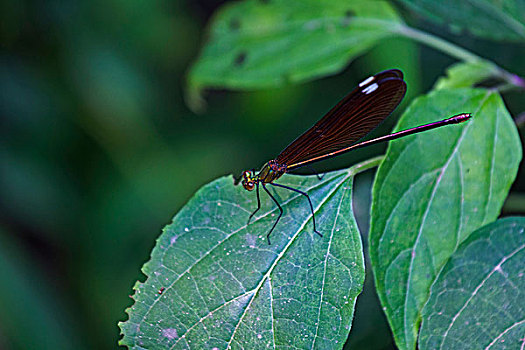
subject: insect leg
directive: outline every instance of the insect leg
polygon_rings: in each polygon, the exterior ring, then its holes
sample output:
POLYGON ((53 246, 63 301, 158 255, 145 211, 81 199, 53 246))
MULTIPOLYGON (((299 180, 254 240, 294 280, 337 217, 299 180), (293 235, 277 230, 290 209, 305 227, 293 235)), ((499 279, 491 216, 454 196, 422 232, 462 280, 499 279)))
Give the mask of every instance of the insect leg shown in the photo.
POLYGON ((313 175, 314 173, 318 179, 318 180, 322 180, 324 177, 326 173, 324 173, 321 175, 319 175, 319 174, 314 168, 307 164, 306 167, 311 171, 312 171, 313 175))
POLYGON ((274 223, 270 231, 268 232, 267 237, 268 244, 270 244, 270 235, 276 226, 280 219, 283 214, 283 210, 279 203, 278 202, 270 192, 269 192, 264 183, 261 183, 262 187, 274 202, 277 206, 280 212, 280 213, 277 219, 274 223))
POLYGON ((316 228, 315 214, 311 200, 308 194, 307 193, 294 188, 279 184, 274 183, 270 183, 271 185, 287 189, 298 193, 301 194, 307 198, 311 209, 313 222, 314 230, 314 232, 318 234, 320 237, 324 237, 322 235, 316 228))
POLYGON ((247 224, 247 226, 249 225, 252 218, 255 214, 261 207, 260 197, 259 192, 259 182, 256 182, 256 186, 257 202, 257 208, 254 212, 253 211, 249 217, 247 224))

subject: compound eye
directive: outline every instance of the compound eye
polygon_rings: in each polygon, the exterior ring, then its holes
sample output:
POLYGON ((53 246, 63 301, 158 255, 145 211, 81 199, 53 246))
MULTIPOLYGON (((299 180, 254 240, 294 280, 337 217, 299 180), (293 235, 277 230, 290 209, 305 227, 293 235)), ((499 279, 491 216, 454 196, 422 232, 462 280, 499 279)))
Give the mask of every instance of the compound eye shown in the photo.
POLYGON ((255 185, 253 181, 243 181, 243 186, 246 190, 251 191, 255 188, 255 185))

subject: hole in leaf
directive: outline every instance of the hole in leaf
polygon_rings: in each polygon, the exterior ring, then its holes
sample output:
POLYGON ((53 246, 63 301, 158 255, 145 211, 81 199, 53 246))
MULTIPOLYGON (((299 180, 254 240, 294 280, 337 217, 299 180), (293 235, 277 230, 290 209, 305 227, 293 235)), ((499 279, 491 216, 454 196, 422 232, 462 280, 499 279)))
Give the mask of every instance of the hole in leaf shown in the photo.
POLYGON ((346 27, 347 26, 349 25, 353 17, 355 16, 355 12, 352 10, 347 10, 344 15, 344 17, 342 21, 342 25, 346 27))
POLYGON ((236 31, 240 28, 240 21, 236 18, 232 18, 229 24, 231 30, 236 31))
POLYGON ((236 56, 234 63, 236 66, 240 66, 243 65, 246 59, 247 54, 244 52, 243 52, 236 56))

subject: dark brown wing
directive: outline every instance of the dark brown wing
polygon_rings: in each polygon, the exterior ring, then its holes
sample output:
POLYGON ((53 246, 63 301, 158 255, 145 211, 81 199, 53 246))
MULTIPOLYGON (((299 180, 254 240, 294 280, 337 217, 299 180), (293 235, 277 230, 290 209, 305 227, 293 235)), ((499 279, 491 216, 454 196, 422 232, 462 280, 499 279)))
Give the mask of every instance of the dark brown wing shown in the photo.
POLYGON ((404 97, 406 90, 406 85, 401 71, 395 69, 379 73, 363 81, 334 107, 319 121, 311 128, 294 141, 275 159, 278 164, 286 164, 290 168, 297 167, 301 163, 309 159, 316 158, 347 147, 355 143, 379 125, 398 105, 404 97))

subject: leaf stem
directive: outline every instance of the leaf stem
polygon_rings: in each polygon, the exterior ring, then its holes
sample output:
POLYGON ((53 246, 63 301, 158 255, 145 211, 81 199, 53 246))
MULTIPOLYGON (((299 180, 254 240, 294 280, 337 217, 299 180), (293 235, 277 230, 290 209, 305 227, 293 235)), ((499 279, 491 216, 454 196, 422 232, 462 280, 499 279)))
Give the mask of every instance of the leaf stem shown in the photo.
POLYGON ((396 32, 406 37, 446 53, 451 56, 456 58, 459 60, 469 62, 477 62, 483 60, 482 58, 467 50, 452 43, 433 35, 405 25, 396 26, 396 32))
POLYGON ((374 157, 357 164, 349 168, 349 173, 353 175, 363 172, 379 165, 383 159, 384 159, 385 155, 381 155, 381 156, 374 157))
POLYGON ((401 35, 445 53, 461 61, 472 63, 483 61, 490 62, 494 67, 494 75, 502 79, 513 86, 521 89, 525 89, 525 79, 522 78, 505 70, 494 63, 471 52, 463 48, 432 34, 404 25, 398 25, 393 30, 394 32, 401 35))

